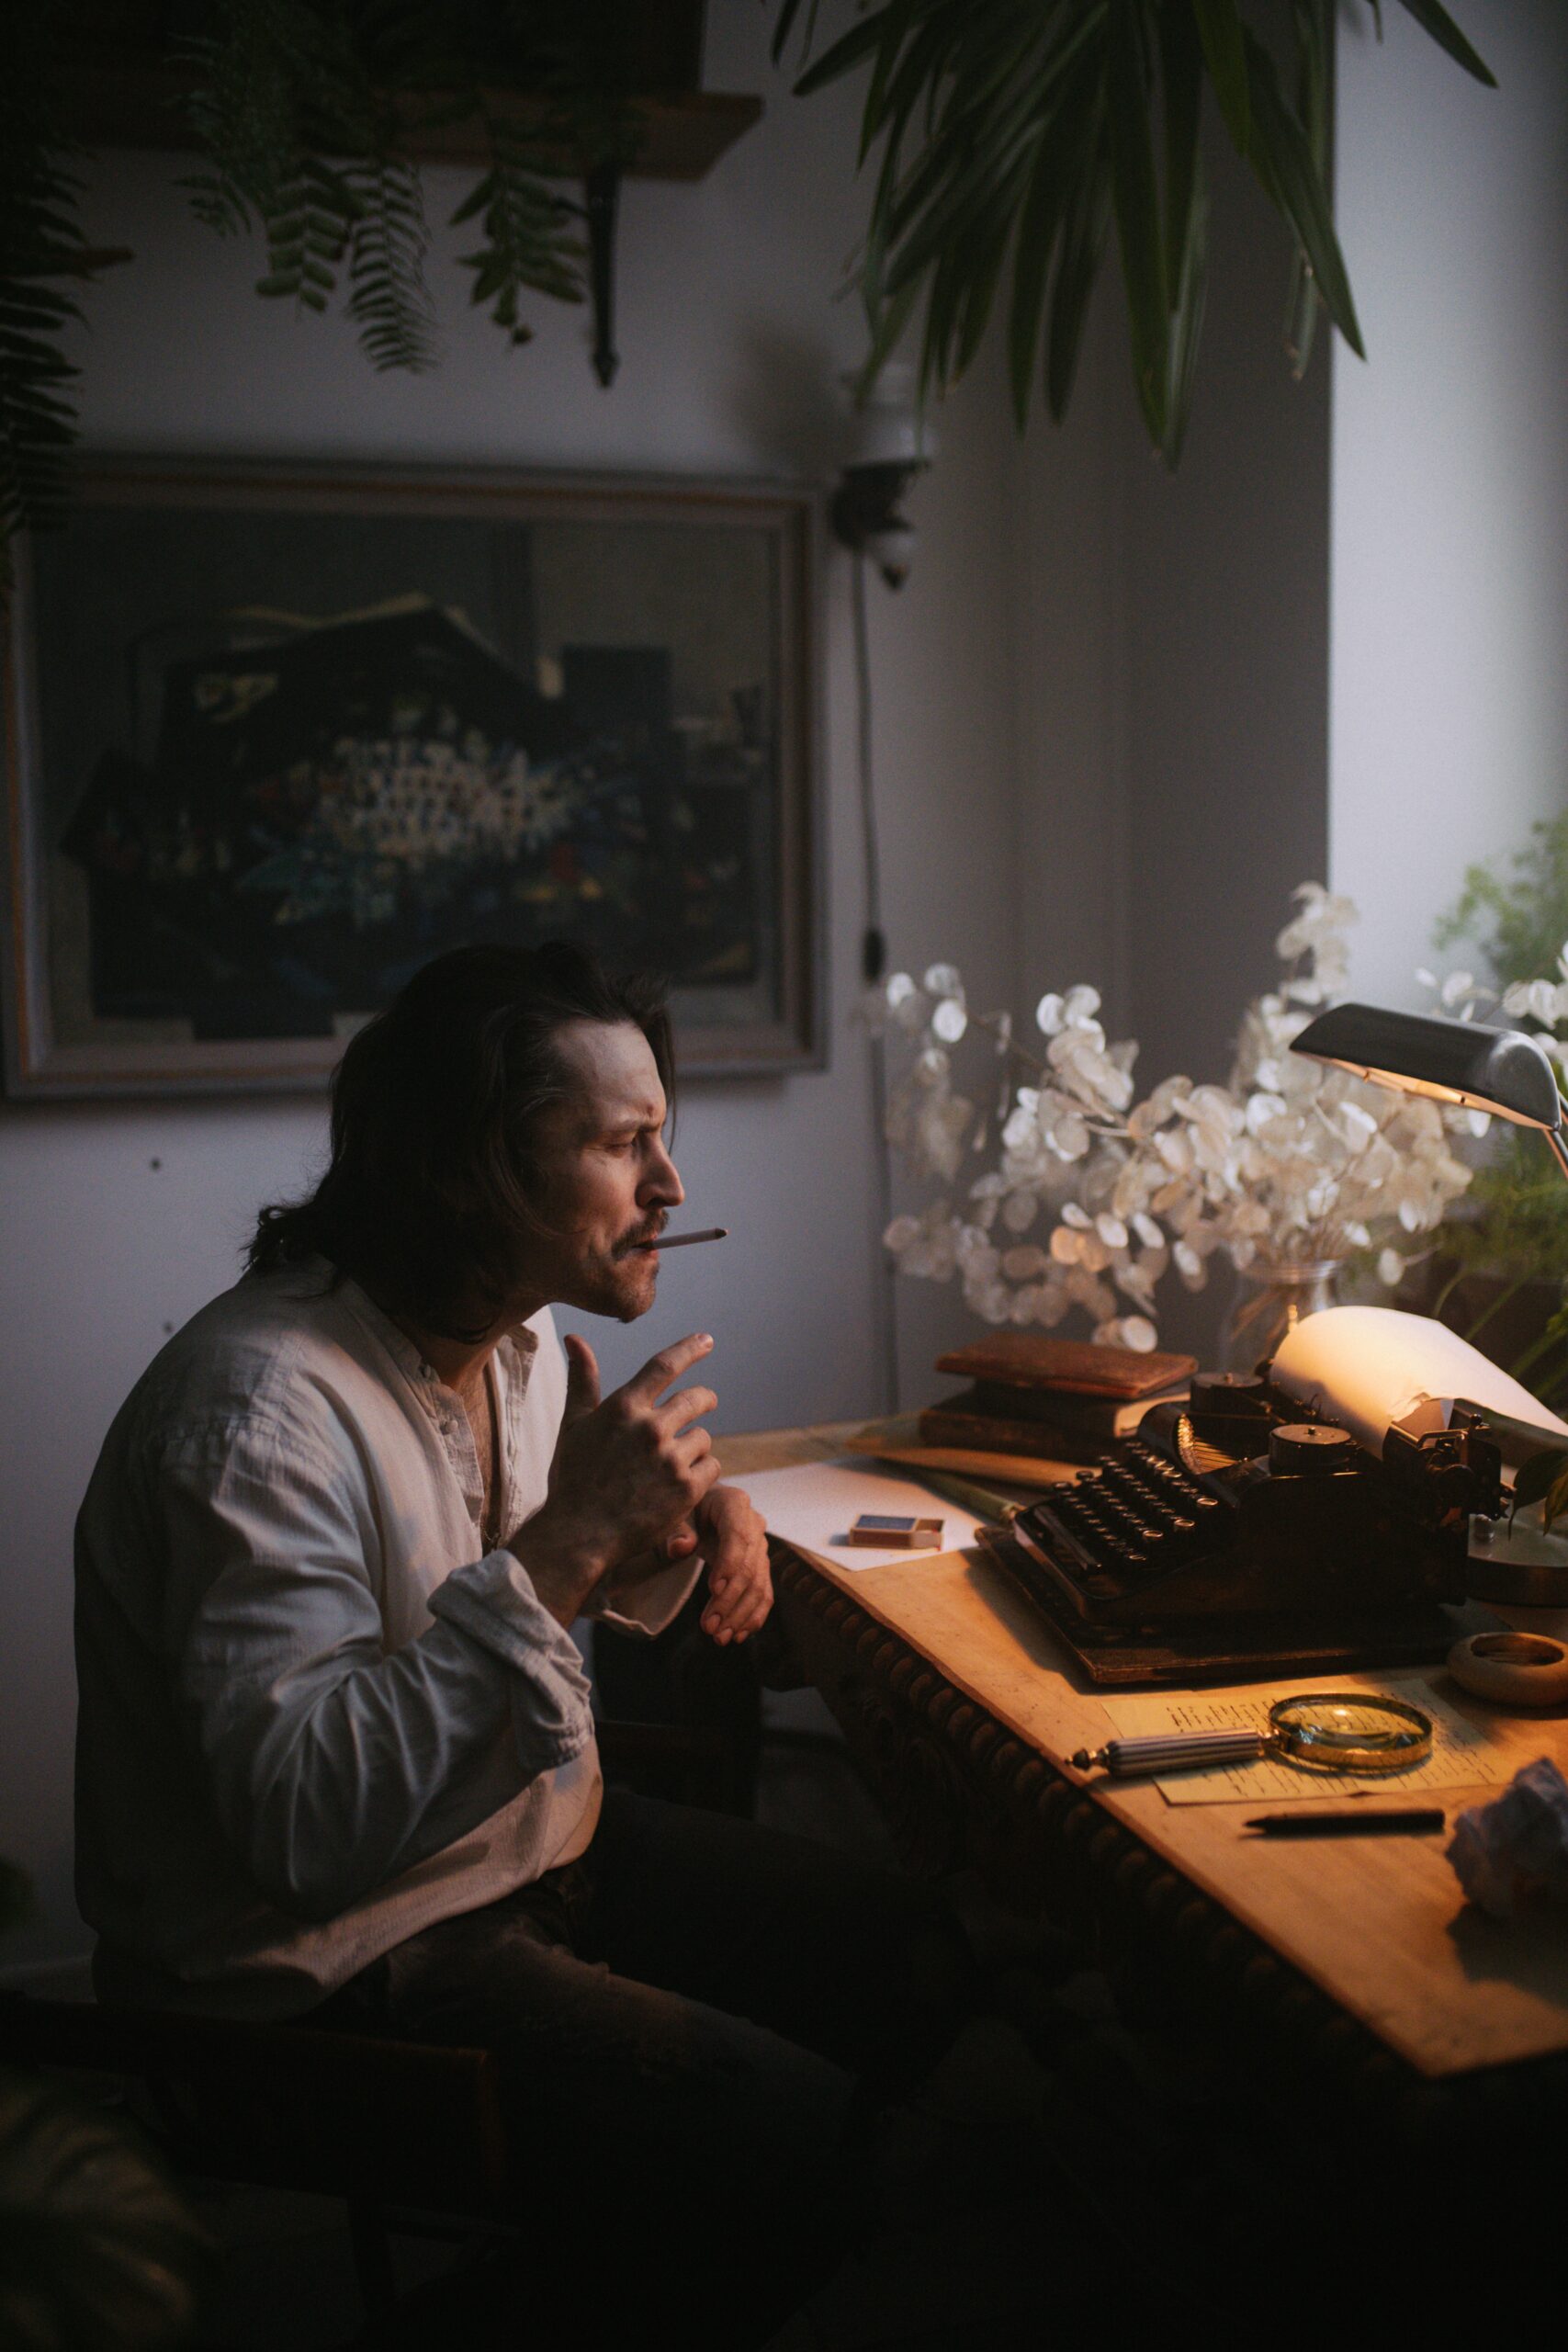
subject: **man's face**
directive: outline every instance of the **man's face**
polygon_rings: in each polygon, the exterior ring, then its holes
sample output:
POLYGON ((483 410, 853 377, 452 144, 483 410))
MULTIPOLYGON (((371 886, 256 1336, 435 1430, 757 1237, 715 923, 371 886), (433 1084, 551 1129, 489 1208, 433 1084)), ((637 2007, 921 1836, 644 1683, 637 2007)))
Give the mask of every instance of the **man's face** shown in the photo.
POLYGON ((557 1033, 556 1050, 568 1078, 568 1093, 541 1115, 536 1133, 538 1213, 548 1229, 529 1250, 528 1283, 553 1302, 627 1321, 646 1313, 654 1302, 659 1260, 651 1242, 685 1194, 662 1137, 667 1106, 651 1048, 636 1026, 583 1021, 570 1023, 557 1033))

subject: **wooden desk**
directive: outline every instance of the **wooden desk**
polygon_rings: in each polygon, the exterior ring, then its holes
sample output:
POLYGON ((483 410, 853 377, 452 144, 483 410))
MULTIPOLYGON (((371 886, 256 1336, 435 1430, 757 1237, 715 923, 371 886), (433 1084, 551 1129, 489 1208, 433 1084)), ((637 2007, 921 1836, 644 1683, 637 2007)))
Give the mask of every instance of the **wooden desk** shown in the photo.
MULTIPOLYGON (((1161 1974, 1168 1990, 1255 2047, 1271 2069, 1322 2088, 1329 2076, 1381 2097, 1398 2089, 1414 2119, 1505 2094, 1568 2104, 1568 1939, 1561 1923, 1498 1926, 1468 1906, 1444 1855, 1445 1839, 1325 1840, 1301 1846, 1248 1837, 1242 1804, 1171 1807, 1153 1785, 1088 1781, 1066 1760, 1079 1747, 1099 1745, 1114 1728, 1043 1620, 997 1570, 976 1556, 950 1553, 859 1572, 793 1555, 781 1580, 781 1610, 793 1644, 875 1782, 908 1860, 931 1871, 974 1862, 1014 1907, 1063 1909, 1161 1974)), ((725 1438, 718 1448, 730 1476, 840 1452, 848 1426, 725 1438)), ((1559 1716, 1506 1723, 1474 1706, 1522 1763, 1548 1752, 1568 1770, 1568 1724, 1559 1716)), ((1449 1812, 1482 1799, 1450 1793, 1449 1812)))

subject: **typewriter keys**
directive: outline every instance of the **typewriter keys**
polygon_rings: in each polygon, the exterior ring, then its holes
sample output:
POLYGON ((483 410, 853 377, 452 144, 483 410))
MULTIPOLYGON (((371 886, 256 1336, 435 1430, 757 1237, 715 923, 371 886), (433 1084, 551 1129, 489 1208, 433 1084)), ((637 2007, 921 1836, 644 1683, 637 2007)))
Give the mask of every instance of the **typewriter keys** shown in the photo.
POLYGON ((1079 1771, 1102 1767, 1117 1779, 1266 1760, 1282 1762, 1309 1772, 1365 1776, 1404 1771, 1425 1761, 1433 1750, 1432 1720, 1413 1705, 1379 1694, 1332 1692, 1287 1697, 1270 1708, 1267 1732, 1242 1728, 1116 1739, 1093 1751, 1079 1749, 1070 1760, 1079 1771))

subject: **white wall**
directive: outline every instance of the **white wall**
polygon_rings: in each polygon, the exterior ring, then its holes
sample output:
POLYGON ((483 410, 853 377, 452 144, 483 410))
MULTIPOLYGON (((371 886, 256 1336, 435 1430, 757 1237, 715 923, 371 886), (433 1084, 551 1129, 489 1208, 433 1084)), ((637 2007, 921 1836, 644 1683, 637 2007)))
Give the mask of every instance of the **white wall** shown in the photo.
POLYGON ((1322 877, 1325 868, 1328 440, 1326 333, 1303 381, 1292 379, 1280 338, 1289 268, 1288 241, 1216 125, 1207 145, 1213 199, 1210 293, 1191 424, 1178 474, 1172 479, 1139 439, 1127 392, 1125 710, 1127 922, 1132 971, 1131 1032, 1142 1041, 1145 1084, 1175 1070, 1222 1080, 1227 1073, 1244 1001, 1272 985, 1280 969, 1272 948, 1295 884, 1322 877))
POLYGON ((1019 1004, 1026 1012, 1043 989, 1088 978, 1102 989, 1110 1031, 1141 1039, 1143 1083, 1174 1069, 1223 1078, 1244 998, 1269 985, 1290 888, 1325 866, 1328 375, 1322 352, 1303 384, 1289 377, 1275 321, 1283 314, 1287 250, 1257 190, 1217 135, 1208 144, 1215 202, 1209 298, 1196 398, 1186 449, 1174 477, 1150 452, 1134 401, 1119 288, 1101 285, 1067 428, 1032 430, 1027 450, 1021 660, 1019 1004))
POLYGON ((1131 978, 1126 923, 1126 623, 1125 473, 1131 393, 1122 315, 1114 286, 1106 279, 1092 303, 1068 420, 1058 429, 1035 407, 1021 457, 1020 591, 1014 625, 1019 718, 1014 1013, 1027 1023, 1042 993, 1087 980, 1100 989, 1114 1035, 1130 1031, 1131 978))
MULTIPOLYGON (((765 56, 770 14, 748 0, 710 9, 708 86, 766 92, 767 118, 696 187, 633 183, 626 191, 619 254, 621 376, 608 395, 591 378, 582 317, 537 303, 535 344, 513 355, 438 261, 447 359, 429 379, 375 378, 336 321, 295 322, 253 297, 255 256, 220 245, 189 221, 171 184, 179 162, 119 157, 96 173, 90 226, 96 239, 135 245, 138 262, 95 289, 82 352, 87 440, 101 449, 453 460, 554 468, 825 478, 837 451, 836 372, 859 356, 856 306, 833 300, 863 202, 852 180, 853 93, 795 103, 765 56)), ((108 1419, 164 1335, 228 1279, 259 1202, 299 1187, 321 1149, 322 1105, 307 1100, 0 1110, 0 1845, 35 1875, 42 1916, 6 1954, 13 1964, 79 1947, 70 1896, 70 1541, 74 1509, 108 1419)), ((858 967, 860 865, 852 800, 853 711, 845 561, 836 557, 827 580, 827 799, 830 842, 830 1066, 819 1075, 691 1089, 677 1141, 694 1213, 732 1226, 729 1244, 670 1264, 659 1309, 637 1330, 604 1333, 606 1372, 621 1377, 660 1340, 703 1325, 716 1332, 721 1429, 854 1415, 878 1403, 870 1314, 874 1197, 863 1037, 849 1025, 858 967)), ((964 940, 979 984, 1004 991, 1010 956, 1011 727, 1007 582, 1013 443, 994 380, 984 376, 953 405, 941 466, 918 494, 923 546, 916 575, 897 603, 874 585, 872 616, 886 899, 896 955, 964 940)), ((915 1310, 911 1363, 931 1361, 921 1315, 954 1312, 951 1296, 915 1310)), ((461 179, 432 174, 432 212, 450 211, 461 179)))
MULTIPOLYGON (((1282 235, 1216 128, 1207 151, 1214 203, 1209 293, 1196 396, 1186 447, 1174 477, 1150 452, 1134 397, 1114 252, 1099 294, 1066 428, 1033 428, 1025 453, 1021 637, 1017 1011, 1026 1020, 1043 990, 1086 979, 1101 989, 1109 1034, 1139 1038, 1141 1086, 1179 1070, 1200 1080, 1225 1077, 1243 1004, 1275 979, 1273 944, 1297 882, 1322 876, 1326 864, 1328 372, 1322 350, 1303 383, 1292 380, 1280 345, 1289 256, 1282 235)), ((1227 1301, 1224 1276, 1201 1299, 1162 1295, 1161 1333, 1168 1344, 1204 1351, 1227 1301)))
POLYGON ((1433 921, 1456 897, 1467 862, 1524 847, 1530 820, 1568 805, 1568 15, 1558 0, 1486 6, 1459 12, 1501 85, 1492 93, 1458 72, 1398 8, 1384 10, 1384 46, 1348 30, 1340 51, 1338 204, 1343 242, 1367 331, 1369 366, 1339 349, 1334 368, 1330 842, 1333 882, 1359 901, 1362 917, 1353 967, 1356 992, 1378 1002, 1419 1004, 1413 969, 1430 960, 1433 921))

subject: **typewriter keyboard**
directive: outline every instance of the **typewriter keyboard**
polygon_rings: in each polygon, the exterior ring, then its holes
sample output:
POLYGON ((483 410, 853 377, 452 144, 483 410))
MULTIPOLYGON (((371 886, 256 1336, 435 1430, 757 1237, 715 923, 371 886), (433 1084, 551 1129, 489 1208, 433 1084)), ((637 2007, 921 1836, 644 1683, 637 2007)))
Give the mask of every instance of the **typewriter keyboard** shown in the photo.
POLYGON ((1134 1439, 1100 1464, 1025 1510, 1012 1521, 1012 1532, 1023 1550, 1052 1575, 1084 1612, 1122 1599, 1190 1558, 1222 1548, 1228 1540, 1230 1513, 1225 1501, 1195 1480, 1183 1467, 1142 1440, 1134 1439))

